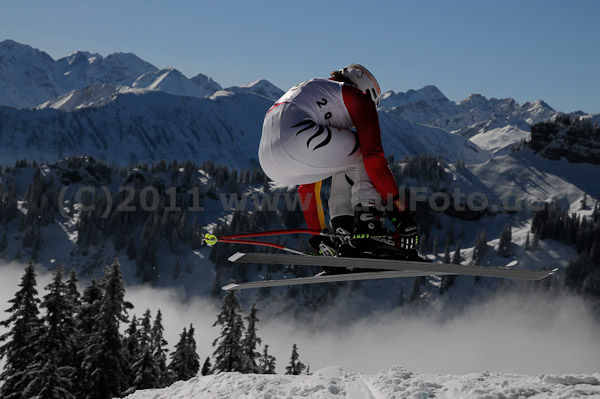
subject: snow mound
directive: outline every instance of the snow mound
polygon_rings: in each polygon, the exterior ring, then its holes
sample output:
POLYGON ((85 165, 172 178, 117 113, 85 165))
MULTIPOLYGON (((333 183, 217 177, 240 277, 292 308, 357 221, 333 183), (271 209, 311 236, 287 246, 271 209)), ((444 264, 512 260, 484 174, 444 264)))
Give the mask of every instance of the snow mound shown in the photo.
POLYGON ((336 366, 321 369, 310 375, 293 376, 283 375, 263 375, 232 373, 223 373, 207 376, 199 376, 186 381, 180 381, 167 388, 137 391, 125 398, 132 399, 249 398, 281 398, 292 399, 307 398, 320 399, 342 397, 354 399, 375 398, 460 398, 464 399, 497 398, 514 399, 528 397, 549 398, 599 397, 600 393, 599 379, 600 374, 588 375, 544 375, 537 377, 516 374, 483 372, 464 375, 441 375, 417 374, 396 366, 373 375, 352 372, 336 366))
POLYGON ((546 375, 540 377, 544 383, 553 384, 560 384, 569 386, 580 385, 584 384, 587 385, 593 385, 595 386, 600 385, 600 381, 597 376, 575 375, 546 375))

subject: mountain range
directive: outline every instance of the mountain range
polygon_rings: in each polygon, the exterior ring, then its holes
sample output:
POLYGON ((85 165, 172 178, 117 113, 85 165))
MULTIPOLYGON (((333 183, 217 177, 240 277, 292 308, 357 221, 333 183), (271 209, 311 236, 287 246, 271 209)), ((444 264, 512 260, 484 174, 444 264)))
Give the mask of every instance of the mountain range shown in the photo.
MULTIPOLYGON (((159 69, 131 53, 117 53, 106 56, 83 51, 55 60, 44 52, 11 40, 4 40, 0 47, 0 164, 10 164, 25 157, 51 162, 66 156, 86 154, 108 162, 124 165, 134 162, 150 162, 162 159, 203 161, 209 160, 241 168, 255 165, 263 115, 270 106, 284 91, 263 79, 241 86, 224 88, 211 78, 200 73, 190 79, 174 68, 159 69)), ((507 150, 527 136, 530 125, 554 117, 558 112, 541 100, 519 104, 514 99, 490 99, 474 94, 459 102, 451 101, 434 86, 427 86, 400 94, 389 90, 383 96, 379 111, 386 154, 399 157, 427 152, 438 154, 447 162, 481 163, 489 159, 494 152, 507 150)))

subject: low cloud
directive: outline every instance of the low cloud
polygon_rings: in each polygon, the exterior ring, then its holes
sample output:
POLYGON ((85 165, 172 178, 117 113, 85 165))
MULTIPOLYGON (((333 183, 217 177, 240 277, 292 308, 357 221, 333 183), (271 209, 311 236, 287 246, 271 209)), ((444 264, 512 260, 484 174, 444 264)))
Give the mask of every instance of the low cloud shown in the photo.
MULTIPOLYGON (((310 363, 313 369, 331 365, 339 365, 352 370, 371 373, 397 365, 419 373, 461 374, 485 371, 509 372, 536 375, 544 373, 592 373, 600 371, 600 343, 598 339, 598 324, 587 305, 581 299, 572 297, 552 298, 543 296, 497 298, 484 304, 474 306, 457 316, 441 321, 437 317, 419 316, 409 316, 398 311, 387 314, 378 314, 340 328, 321 328, 316 332, 307 334, 297 330, 292 324, 287 325, 276 323, 264 327, 264 336, 283 344, 293 339, 300 348, 301 360, 310 363)), ((279 361, 289 360, 286 356, 279 361)))
MULTIPOLYGON (((446 318, 430 313, 416 315, 404 310, 381 312, 341 325, 337 323, 345 303, 320 315, 310 326, 287 316, 269 318, 259 312, 258 334, 269 347, 270 353, 277 357, 277 372, 283 373, 290 359, 292 343, 298 344, 301 361, 310 366, 312 370, 335 365, 359 372, 372 373, 397 365, 419 373, 461 374, 485 371, 509 372, 536 375, 544 373, 593 373, 600 370, 600 342, 598 338, 599 324, 587 302, 577 297, 559 296, 508 294, 468 308, 459 315, 446 318)), ((174 289, 157 289, 145 286, 129 286, 126 298, 136 306, 130 313, 140 317, 148 307, 154 318, 159 307, 163 313, 166 338, 172 351, 183 328, 194 324, 201 362, 213 353, 212 343, 221 331, 212 326, 220 309, 220 302, 207 299, 185 298, 182 292, 174 289)), ((0 307, 7 309, 23 273, 24 265, 10 264, 0 267, 0 307)), ((38 276, 38 291, 41 298, 45 293, 43 287, 50 282, 51 274, 39 271, 38 276)), ((9 315, 4 312, 0 319, 4 319, 9 315)))

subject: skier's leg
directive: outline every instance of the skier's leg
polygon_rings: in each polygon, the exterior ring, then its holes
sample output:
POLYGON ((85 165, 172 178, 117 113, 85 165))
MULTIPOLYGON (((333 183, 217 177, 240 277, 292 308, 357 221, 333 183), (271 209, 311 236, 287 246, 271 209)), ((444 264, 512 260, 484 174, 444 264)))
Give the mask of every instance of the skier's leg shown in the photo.
POLYGON ((361 207, 374 207, 378 209, 382 208, 381 196, 375 188, 369 176, 368 175, 364 166, 364 162, 362 160, 355 166, 355 172, 354 183, 352 186, 352 205, 354 209, 361 207))
POLYGON ((332 176, 329 203, 328 201, 331 222, 331 226, 334 231, 339 227, 351 233, 353 224, 353 209, 351 200, 352 196, 352 188, 355 172, 355 168, 351 168, 346 171, 337 173, 332 176))

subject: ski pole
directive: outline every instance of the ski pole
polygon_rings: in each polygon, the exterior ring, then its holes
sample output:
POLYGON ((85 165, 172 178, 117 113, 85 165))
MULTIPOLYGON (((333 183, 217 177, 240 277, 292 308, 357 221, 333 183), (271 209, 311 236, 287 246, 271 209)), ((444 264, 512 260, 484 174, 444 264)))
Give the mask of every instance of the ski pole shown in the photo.
POLYGON ((236 239, 239 238, 246 238, 268 236, 280 235, 295 234, 302 234, 321 235, 325 233, 318 230, 304 229, 284 229, 280 230, 275 230, 258 232, 246 233, 231 235, 223 236, 218 238, 236 239))
POLYGON ((207 233, 203 239, 207 244, 212 247, 219 241, 227 243, 236 243, 241 244, 254 245, 265 246, 274 248, 299 255, 308 255, 305 252, 278 244, 273 243, 265 241, 249 240, 245 240, 228 237, 226 236, 222 237, 218 237, 212 234, 207 233))

